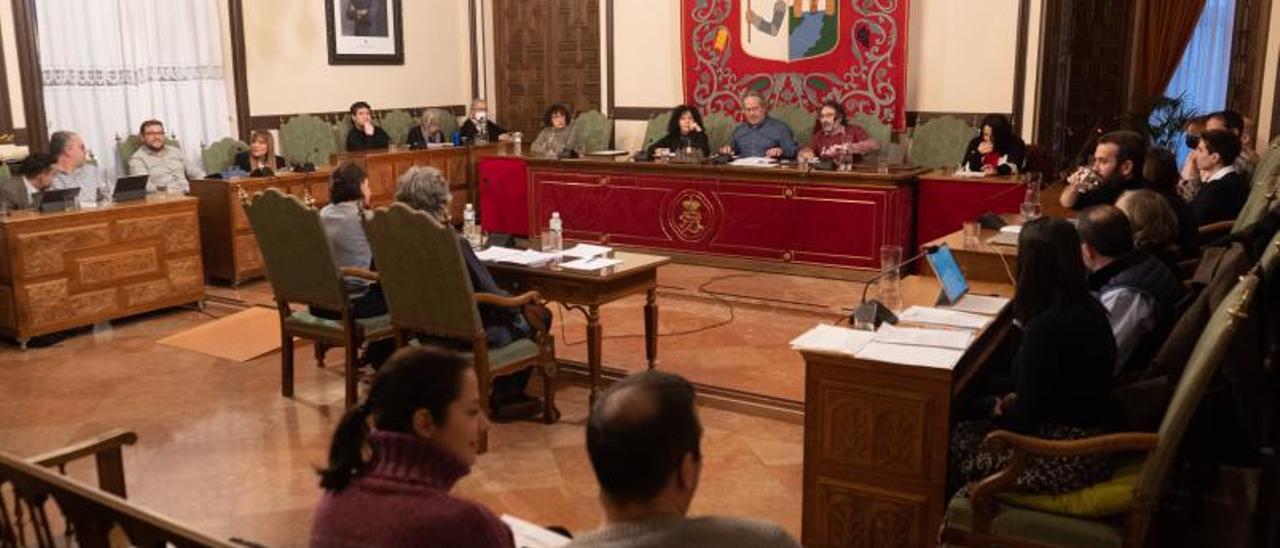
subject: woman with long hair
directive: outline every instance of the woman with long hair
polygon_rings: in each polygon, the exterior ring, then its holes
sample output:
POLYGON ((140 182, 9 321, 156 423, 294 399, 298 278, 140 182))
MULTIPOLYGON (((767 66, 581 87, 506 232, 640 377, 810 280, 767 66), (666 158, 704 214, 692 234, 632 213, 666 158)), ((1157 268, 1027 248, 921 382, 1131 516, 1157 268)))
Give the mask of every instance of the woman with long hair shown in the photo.
POLYGON ((346 412, 333 435, 327 468, 320 472, 324 495, 316 511, 311 537, 312 547, 368 546, 372 547, 445 546, 514 547, 512 531, 483 505, 451 495, 454 484, 469 473, 476 460, 479 442, 488 422, 480 408, 477 378, 469 362, 453 353, 427 347, 407 347, 397 352, 376 376, 364 403, 346 412))
POLYGON ((710 156, 710 146, 708 138, 703 128, 703 123, 701 115, 695 106, 681 104, 672 109, 666 135, 648 147, 647 152, 650 156, 664 156, 679 149, 691 147, 701 152, 704 157, 710 156))
MULTIPOLYGON (((989 450, 983 443, 986 435, 997 428, 1049 439, 1076 439, 1101 433, 1108 415, 1116 348, 1106 310, 1090 291, 1079 238, 1074 226, 1065 220, 1047 217, 1026 223, 1019 236, 1017 288, 1011 304, 1015 323, 1022 328, 1022 339, 1012 361, 1012 386, 980 401, 976 407, 985 411, 985 416, 958 424, 952 434, 951 447, 954 480, 961 483, 980 480, 1006 465, 1009 453, 989 450)), ((1062 457, 1032 460, 1017 481, 1018 488, 1029 492, 1058 493, 1079 489, 1105 479, 1109 473, 1109 460, 1104 457, 1062 457)))
POLYGON ((254 176, 270 176, 277 170, 285 167, 286 163, 284 158, 275 154, 272 135, 268 132, 263 130, 256 130, 251 135, 248 150, 237 153, 234 159, 234 163, 237 168, 254 176))
POLYGON ((969 143, 961 167, 970 172, 980 172, 990 175, 1006 175, 1024 172, 1026 156, 1026 146, 1022 139, 1013 132, 1012 126, 1007 117, 997 114, 990 114, 983 118, 980 133, 969 143))

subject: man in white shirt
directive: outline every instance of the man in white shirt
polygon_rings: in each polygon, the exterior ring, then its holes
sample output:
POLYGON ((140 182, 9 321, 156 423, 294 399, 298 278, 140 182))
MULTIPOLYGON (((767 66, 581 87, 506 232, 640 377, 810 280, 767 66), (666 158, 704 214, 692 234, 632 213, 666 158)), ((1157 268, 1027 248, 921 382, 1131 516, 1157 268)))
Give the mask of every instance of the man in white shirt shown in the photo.
POLYGON ((58 131, 51 134, 48 152, 58 159, 55 165, 54 189, 80 188, 78 200, 83 205, 97 204, 99 188, 106 186, 97 167, 87 162, 87 151, 83 139, 73 131, 58 131))
POLYGON ((184 193, 189 190, 189 179, 199 179, 205 176, 205 172, 185 157, 180 148, 166 144, 165 129, 162 122, 153 119, 143 122, 140 131, 142 146, 129 158, 129 175, 149 175, 148 191, 157 190, 159 186, 165 186, 169 191, 177 190, 184 193))

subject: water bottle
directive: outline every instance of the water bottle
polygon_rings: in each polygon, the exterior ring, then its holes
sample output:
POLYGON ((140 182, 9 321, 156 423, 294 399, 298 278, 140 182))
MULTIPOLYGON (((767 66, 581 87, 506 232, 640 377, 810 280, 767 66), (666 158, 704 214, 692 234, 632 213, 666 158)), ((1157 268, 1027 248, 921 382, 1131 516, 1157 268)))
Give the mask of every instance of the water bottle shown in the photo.
POLYGON ((563 243, 562 220, 558 212, 553 212, 549 224, 551 240, 550 245, 550 250, 554 252, 559 252, 563 250, 563 243))
POLYGON ((466 203, 463 215, 463 234, 466 239, 474 249, 478 249, 481 245, 481 241, 479 230, 476 223, 475 211, 471 203, 466 203))

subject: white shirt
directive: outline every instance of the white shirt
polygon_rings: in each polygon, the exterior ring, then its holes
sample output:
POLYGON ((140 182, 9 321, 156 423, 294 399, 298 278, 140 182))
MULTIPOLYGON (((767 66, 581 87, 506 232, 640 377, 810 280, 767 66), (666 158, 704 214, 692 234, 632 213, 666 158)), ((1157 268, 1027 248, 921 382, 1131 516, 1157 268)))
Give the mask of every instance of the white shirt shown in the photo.
POLYGON ((1125 287, 1116 287, 1102 293, 1099 298, 1107 312, 1115 340, 1117 361, 1114 369, 1118 373, 1131 357, 1142 337, 1154 329, 1157 321, 1156 308, 1151 298, 1136 290, 1125 287))
POLYGON ((30 179, 24 176, 23 180, 27 193, 28 201, 30 201, 40 190, 35 187, 31 182, 30 179))
POLYGON ((1205 181, 1206 184, 1217 180, 1229 174, 1237 172, 1237 168, 1235 164, 1222 167, 1212 173, 1205 181))

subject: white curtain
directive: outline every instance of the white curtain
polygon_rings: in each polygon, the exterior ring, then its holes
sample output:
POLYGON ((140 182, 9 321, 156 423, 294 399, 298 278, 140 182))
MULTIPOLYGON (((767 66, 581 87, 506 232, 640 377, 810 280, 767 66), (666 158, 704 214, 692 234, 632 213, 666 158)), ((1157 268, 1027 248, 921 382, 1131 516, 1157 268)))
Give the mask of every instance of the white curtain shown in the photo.
POLYGON ((36 0, 36 14, 48 131, 71 130, 80 134, 109 177, 117 175, 116 138, 136 134, 142 121, 154 118, 163 121, 166 131, 176 136, 187 156, 198 162, 201 143, 211 143, 232 134, 224 72, 217 0, 36 0))
MULTIPOLYGON (((1205 5, 1178 67, 1164 94, 1169 97, 1176 97, 1183 94, 1196 109, 1205 114, 1221 110, 1225 107, 1235 15, 1236 0, 1206 0, 1205 5)), ((1181 143, 1176 151, 1180 166, 1189 150, 1181 143)))

